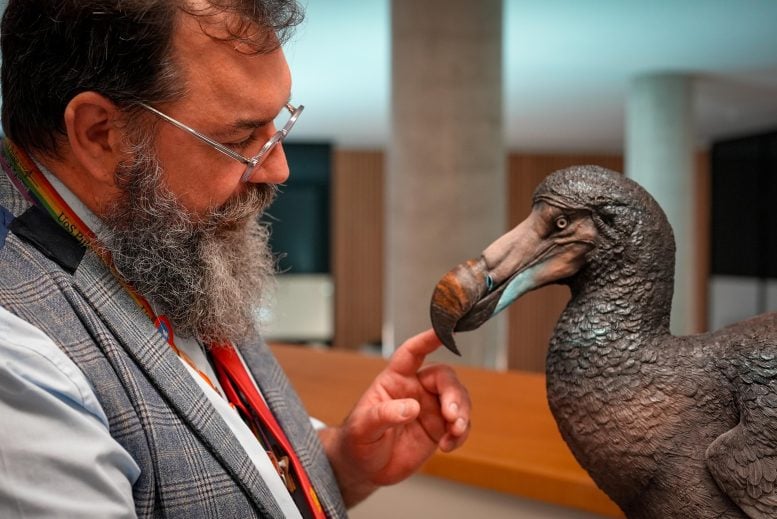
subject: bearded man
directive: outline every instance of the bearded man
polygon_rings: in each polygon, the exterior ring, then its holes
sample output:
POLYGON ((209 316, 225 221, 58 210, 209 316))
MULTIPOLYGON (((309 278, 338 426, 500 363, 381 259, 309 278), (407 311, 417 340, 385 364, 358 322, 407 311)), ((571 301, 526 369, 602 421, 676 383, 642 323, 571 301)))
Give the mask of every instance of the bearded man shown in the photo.
POLYGON ((289 174, 281 143, 304 109, 291 101, 291 79, 281 46, 303 14, 294 0, 10 0, 2 21, 2 114, 4 134, 0 165, 0 517, 241 517, 339 517, 381 485, 396 483, 413 473, 436 449, 453 450, 468 435, 470 404, 466 391, 448 367, 421 367, 425 356, 440 344, 429 330, 405 342, 340 426, 316 430, 261 337, 256 318, 273 279, 273 261, 259 217, 289 174), (279 115, 289 118, 280 131, 273 124, 279 115))

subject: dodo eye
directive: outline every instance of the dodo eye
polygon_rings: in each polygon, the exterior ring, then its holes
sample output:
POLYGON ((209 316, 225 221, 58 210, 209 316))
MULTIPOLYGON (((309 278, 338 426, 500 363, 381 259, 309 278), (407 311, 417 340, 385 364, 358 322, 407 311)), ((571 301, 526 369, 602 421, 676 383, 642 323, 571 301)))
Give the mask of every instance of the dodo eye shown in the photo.
POLYGON ((555 221, 555 223, 557 230, 561 230, 565 229, 568 225, 569 224, 569 220, 564 216, 559 216, 555 221))

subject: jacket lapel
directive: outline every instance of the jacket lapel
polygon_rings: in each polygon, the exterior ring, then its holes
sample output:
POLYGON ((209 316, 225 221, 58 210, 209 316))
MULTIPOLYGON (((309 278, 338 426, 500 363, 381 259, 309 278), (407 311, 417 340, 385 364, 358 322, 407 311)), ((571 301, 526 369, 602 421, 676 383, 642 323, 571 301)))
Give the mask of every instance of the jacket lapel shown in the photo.
POLYGON ((87 251, 74 276, 76 288, 92 306, 104 324, 117 339, 121 346, 145 373, 150 381, 180 417, 209 449, 264 515, 281 518, 283 514, 254 464, 250 463, 245 452, 229 428, 173 351, 155 328, 150 320, 102 262, 94 253, 87 251))
POLYGON ((269 407, 284 430, 296 453, 309 475, 321 503, 329 517, 335 518, 348 516, 337 483, 317 434, 311 425, 310 418, 301 401, 272 353, 263 341, 259 340, 255 343, 242 346, 240 352, 246 364, 252 372, 269 407))

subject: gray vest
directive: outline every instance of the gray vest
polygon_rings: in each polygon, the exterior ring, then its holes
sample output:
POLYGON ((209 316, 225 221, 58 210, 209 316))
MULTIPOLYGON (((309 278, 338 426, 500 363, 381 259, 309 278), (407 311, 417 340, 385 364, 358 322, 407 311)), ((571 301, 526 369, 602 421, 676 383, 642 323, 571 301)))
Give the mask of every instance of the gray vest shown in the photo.
MULTIPOLYGON (((26 202, 15 190, 4 173, 0 171, 0 306, 44 331, 87 376, 109 421, 111 435, 131 454, 143 472, 132 489, 138 516, 191 519, 216 518, 284 517, 266 485, 234 435, 153 325, 97 256, 82 247, 49 216, 26 202)), ((346 517, 346 511, 331 468, 300 400, 265 343, 241 345, 241 353, 309 475, 328 517, 346 517)))

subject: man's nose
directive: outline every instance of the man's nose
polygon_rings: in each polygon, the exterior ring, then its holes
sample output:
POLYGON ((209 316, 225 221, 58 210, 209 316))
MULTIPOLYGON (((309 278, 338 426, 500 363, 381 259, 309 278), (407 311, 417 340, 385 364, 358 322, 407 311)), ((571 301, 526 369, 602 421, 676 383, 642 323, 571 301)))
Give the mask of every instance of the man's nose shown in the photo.
POLYGON ((290 173, 282 142, 278 142, 265 157, 263 161, 259 166, 255 167, 246 180, 247 182, 258 183, 278 184, 286 182, 290 173))
POLYGON ((282 141, 273 148, 265 160, 260 166, 258 171, 248 180, 251 182, 258 182, 276 184, 280 184, 286 182, 290 174, 289 168, 282 141), (256 178, 257 173, 261 178, 256 178))

